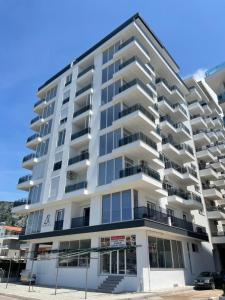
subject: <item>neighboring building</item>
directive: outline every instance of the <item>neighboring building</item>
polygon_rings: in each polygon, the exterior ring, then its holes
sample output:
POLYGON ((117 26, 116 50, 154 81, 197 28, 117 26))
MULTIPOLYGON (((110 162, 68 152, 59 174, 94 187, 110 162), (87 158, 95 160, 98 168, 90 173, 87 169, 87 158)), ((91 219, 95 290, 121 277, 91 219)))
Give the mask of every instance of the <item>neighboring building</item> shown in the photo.
MULTIPOLYGON (((225 269, 225 214, 224 210, 225 204, 225 170, 221 170, 221 177, 216 181, 217 183, 216 187, 221 189, 219 193, 216 198, 216 202, 220 205, 220 211, 215 212, 210 214, 214 214, 215 219, 214 224, 212 231, 212 242, 214 246, 216 254, 216 267, 218 270, 225 269)), ((205 81, 207 84, 209 92, 216 96, 217 100, 223 111, 223 116, 225 111, 225 63, 219 65, 214 68, 207 71, 205 81)), ((222 156, 219 156, 219 161, 225 163, 225 151, 223 152, 225 145, 224 132, 225 134, 224 126, 222 126, 221 133, 217 132, 220 134, 221 142, 220 149, 222 153, 222 156)))
POLYGON ((3 259, 19 259, 23 258, 25 253, 25 249, 21 247, 19 239, 19 235, 22 231, 21 227, 3 225, 1 226, 0 227, 0 260, 3 259))
MULTIPOLYGON (((178 74, 179 68, 165 48, 138 14, 128 20, 98 43, 42 85, 37 94, 40 99, 34 106, 34 110, 37 115, 31 122, 31 127, 36 133, 27 139, 27 146, 34 151, 23 159, 23 166, 33 172, 19 179, 18 188, 29 192, 28 201, 16 203, 14 209, 15 213, 28 215, 25 235, 20 238, 30 242, 30 252, 35 251, 42 257, 42 249, 55 250, 99 249, 120 246, 119 250, 105 253, 92 253, 89 263, 88 278, 88 287, 96 289, 103 283, 101 289, 110 288, 116 291, 146 291, 190 284, 200 271, 214 269, 212 250, 207 234, 209 230, 205 207, 202 202, 200 181, 187 102, 190 100, 189 90, 178 74), (116 279, 117 286, 107 284, 116 279)), ((86 257, 80 256, 75 258, 53 259, 46 260, 28 261, 27 270, 32 268, 36 274, 38 283, 54 284, 57 264, 60 268, 58 281, 59 285, 85 288, 86 257)))

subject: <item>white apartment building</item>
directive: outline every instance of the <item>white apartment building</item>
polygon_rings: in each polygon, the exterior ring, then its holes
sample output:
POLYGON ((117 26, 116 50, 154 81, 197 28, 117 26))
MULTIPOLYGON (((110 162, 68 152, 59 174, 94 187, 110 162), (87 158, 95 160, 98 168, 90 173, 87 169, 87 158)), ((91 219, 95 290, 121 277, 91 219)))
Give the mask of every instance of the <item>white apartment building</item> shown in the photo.
MULTIPOLYGON (((89 249, 93 253, 74 257, 61 257, 57 259, 27 261, 27 269, 33 268, 38 283, 53 284, 58 270, 58 285, 85 288, 86 265, 88 261, 88 287, 105 291, 147 291, 191 284, 200 271, 214 269, 212 249, 208 239, 209 227, 201 191, 201 186, 188 106, 191 97, 187 86, 179 76, 179 67, 156 36, 141 17, 136 14, 42 85, 38 90, 39 101, 33 107, 37 116, 31 121, 31 128, 36 133, 27 139, 27 145, 33 152, 23 159, 23 167, 30 170, 30 174, 18 180, 18 188, 29 192, 28 200, 16 203, 14 213, 28 215, 25 234, 20 238, 30 243, 30 252, 36 256, 43 257, 41 249, 75 251, 79 249, 89 249), (108 252, 98 252, 108 248, 108 252)), ((50 257, 54 259, 55 252, 50 257)))
MULTIPOLYGON (((211 231, 212 237, 212 241, 216 254, 216 269, 225 269, 225 217, 224 207, 225 203, 225 174, 224 170, 221 170, 221 176, 215 183, 216 187, 220 189, 220 194, 216 201, 220 207, 219 211, 213 213, 215 218, 214 219, 214 225, 211 231)), ((216 96, 216 100, 222 109, 224 116, 225 108, 225 64, 223 63, 211 69, 206 72, 205 85, 209 88, 207 89, 212 92, 210 93, 216 96)), ((220 149, 223 155, 219 156, 219 162, 225 162, 225 156, 222 150, 225 146, 225 141, 223 133, 225 133, 224 126, 222 126, 221 134, 221 142, 220 149)), ((224 124, 224 118, 223 121, 224 124)))

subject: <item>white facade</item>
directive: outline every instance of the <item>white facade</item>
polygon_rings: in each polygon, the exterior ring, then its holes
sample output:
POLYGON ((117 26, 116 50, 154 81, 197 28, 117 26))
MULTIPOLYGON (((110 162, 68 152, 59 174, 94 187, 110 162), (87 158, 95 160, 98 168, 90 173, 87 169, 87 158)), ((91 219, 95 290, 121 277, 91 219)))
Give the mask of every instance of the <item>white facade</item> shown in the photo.
MULTIPOLYGON (((31 128, 38 133, 28 139, 27 146, 37 152, 23 159, 23 166, 32 171, 30 175, 19 180, 18 187, 29 192, 28 200, 14 207, 14 212, 20 214, 29 214, 24 239, 30 242, 30 251, 37 251, 40 256, 41 248, 55 250, 67 248, 72 249, 83 248, 100 248, 104 244, 110 247, 114 245, 113 241, 121 239, 124 248, 104 255, 92 252, 88 271, 89 281, 87 287, 97 289, 109 275, 122 276, 114 291, 147 291, 191 284, 200 271, 214 269, 212 251, 207 235, 209 228, 202 196, 196 155, 189 112, 187 102, 191 93, 178 75, 179 68, 165 49, 146 25, 139 15, 135 15, 98 44, 88 51, 43 85, 38 92, 39 102, 33 107, 37 117, 31 122, 31 128), (125 249, 130 246, 138 248, 125 249)), ((85 265, 80 257, 72 262, 59 262, 59 285, 83 288, 85 284, 85 265)), ((53 259, 46 261, 35 260, 33 267, 39 283, 54 284, 58 260, 53 259)), ((31 259, 26 265, 29 270, 32 266, 31 259)))

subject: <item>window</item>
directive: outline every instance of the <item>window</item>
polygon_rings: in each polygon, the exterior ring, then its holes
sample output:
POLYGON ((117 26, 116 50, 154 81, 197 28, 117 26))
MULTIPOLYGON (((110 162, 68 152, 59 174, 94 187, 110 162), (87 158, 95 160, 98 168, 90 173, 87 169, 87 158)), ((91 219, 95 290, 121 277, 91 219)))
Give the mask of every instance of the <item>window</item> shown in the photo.
POLYGON ((120 41, 119 41, 113 45, 103 52, 102 61, 103 65, 104 64, 113 58, 114 53, 118 51, 120 43, 120 41))
POLYGON ((53 171, 55 171, 61 169, 62 163, 62 161, 60 161, 55 163, 54 162, 53 171))
POLYGON ((120 158, 113 159, 99 164, 99 169, 98 184, 101 185, 107 184, 111 182, 113 182, 111 181, 120 177, 120 172, 122 169, 122 157, 118 157, 120 158))
POLYGON ((62 105, 63 105, 69 102, 70 98, 70 90, 69 90, 65 92, 63 96, 63 100, 62 105))
POLYGON ((66 131, 65 129, 61 131, 58 133, 58 138, 57 145, 58 147, 64 144, 66 131))
POLYGON ((65 86, 69 85, 72 81, 72 73, 68 75, 67 75, 66 79, 65 86))
POLYGON ((183 255, 182 244, 180 241, 170 240, 153 237, 149 237, 148 239, 149 249, 149 257, 150 267, 153 268, 184 268, 183 255))
POLYGON ((48 117, 54 113, 54 110, 55 102, 54 102, 50 104, 44 108, 42 115, 43 118, 47 118, 48 117))
POLYGON ((40 136, 43 137, 47 135, 51 132, 52 123, 52 119, 50 119, 50 120, 41 126, 40 132, 40 136))
POLYGON ((60 242, 59 251, 60 249, 60 254, 58 262, 59 267, 85 267, 90 264, 90 253, 83 254, 79 254, 75 256, 66 257, 66 253, 76 252, 79 249, 90 249, 91 247, 91 242, 90 238, 85 240, 79 240, 64 242, 60 242))
POLYGON ((36 233, 41 231, 41 227, 43 215, 43 210, 38 210, 40 211, 37 211, 30 213, 27 220, 26 229, 26 234, 36 233))
POLYGON ((48 101, 49 101, 55 97, 57 93, 57 86, 54 86, 54 87, 47 91, 46 95, 45 96, 45 100, 48 101))
POLYGON ((58 193, 59 182, 60 178, 59 176, 55 177, 51 179, 51 184, 50 189, 49 198, 56 198, 58 193))
POLYGON ((66 123, 67 121, 67 117, 64 118, 60 120, 60 125, 62 125, 66 123))
POLYGON ((99 155, 101 156, 112 152, 113 149, 118 147, 119 145, 119 141, 121 138, 121 129, 117 129, 117 130, 110 132, 101 136, 100 137, 100 146, 99 155))
POLYGON ((126 190, 126 191, 110 194, 104 195, 102 198, 102 223, 109 223, 121 221, 130 220, 132 217, 131 196, 131 190, 126 190))
POLYGON ((107 109, 101 112, 100 129, 103 129, 112 125, 113 121, 117 120, 119 118, 119 114, 121 110, 121 104, 119 103, 115 105, 110 107, 107 109))
POLYGON ((113 100, 114 95, 118 94, 120 86, 121 86, 121 80, 117 80, 117 81, 109 85, 103 89, 102 88, 101 95, 101 105, 103 105, 113 100))
POLYGON ((199 252, 199 249, 197 244, 193 243, 192 244, 192 251, 195 252, 199 252))
POLYGON ((117 60, 117 61, 108 66, 102 70, 102 84, 108 81, 113 78, 113 74, 119 70, 120 60, 117 60))
POLYGON ((28 203, 30 203, 31 204, 40 202, 41 188, 42 190, 42 184, 37 185, 32 187, 31 188, 29 192, 28 199, 28 203))
POLYGON ((45 139, 47 140, 40 142, 42 143, 39 143, 37 147, 36 156, 39 157, 46 155, 48 151, 49 139, 45 139))

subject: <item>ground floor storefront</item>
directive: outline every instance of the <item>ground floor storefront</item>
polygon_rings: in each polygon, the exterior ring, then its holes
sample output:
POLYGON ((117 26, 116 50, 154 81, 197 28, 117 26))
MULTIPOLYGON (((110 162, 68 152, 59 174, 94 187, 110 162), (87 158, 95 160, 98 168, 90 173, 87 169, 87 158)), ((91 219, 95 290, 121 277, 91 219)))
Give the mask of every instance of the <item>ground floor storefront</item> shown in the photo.
POLYGON ((26 269, 33 270, 37 278, 37 284, 55 285, 57 277, 57 284, 60 286, 76 288, 85 288, 87 283, 88 288, 95 290, 102 286, 110 286, 115 285, 113 292, 132 291, 151 291, 191 285, 196 276, 202 271, 214 269, 212 254, 210 256, 210 246, 208 242, 178 234, 143 227, 141 228, 134 228, 87 233, 58 236, 30 240, 30 258, 27 263, 26 269), (77 253, 77 249, 82 249, 85 251, 77 253), (61 253, 56 253, 58 249, 61 253), (46 255, 47 248, 49 250, 46 255), (35 250, 35 258, 33 255, 35 250), (65 255, 68 251, 69 255, 65 255), (117 275, 118 279, 114 279, 117 275))

